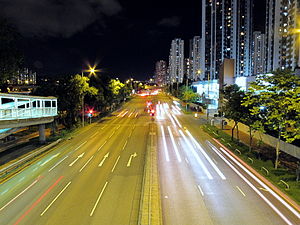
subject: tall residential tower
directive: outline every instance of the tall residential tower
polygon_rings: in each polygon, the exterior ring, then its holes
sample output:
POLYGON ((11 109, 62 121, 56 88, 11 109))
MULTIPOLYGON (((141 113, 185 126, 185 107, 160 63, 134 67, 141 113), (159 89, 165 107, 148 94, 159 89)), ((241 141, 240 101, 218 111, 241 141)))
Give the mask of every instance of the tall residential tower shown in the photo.
POLYGON ((235 59, 235 76, 251 76, 251 64, 252 28, 252 9, 253 7, 252 0, 202 0, 202 23, 201 46, 204 46, 201 57, 202 58, 201 65, 205 70, 205 79, 217 79, 219 76, 220 68, 225 59, 235 59))
POLYGON ((267 0, 266 3, 266 72, 270 72, 279 69, 283 69, 288 68, 294 70, 297 66, 300 66, 299 49, 300 40, 298 31, 300 27, 300 0, 267 0))
POLYGON ((173 40, 172 40, 169 58, 169 73, 170 83, 181 82, 183 81, 184 69, 184 42, 182 39, 178 38, 177 38, 173 40))

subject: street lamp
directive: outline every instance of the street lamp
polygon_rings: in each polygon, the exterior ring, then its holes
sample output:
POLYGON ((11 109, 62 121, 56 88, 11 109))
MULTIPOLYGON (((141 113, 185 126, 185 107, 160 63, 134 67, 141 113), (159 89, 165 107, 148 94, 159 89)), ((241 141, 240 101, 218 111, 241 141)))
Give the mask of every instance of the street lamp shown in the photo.
POLYGON ((210 74, 208 74, 208 84, 207 88, 208 90, 207 105, 207 122, 209 119, 209 92, 210 78, 210 74))
MULTIPOLYGON (((81 77, 85 76, 84 75, 84 72, 89 72, 89 76, 94 75, 95 77, 96 73, 96 72, 100 72, 100 70, 96 69, 96 66, 98 65, 94 65, 93 67, 89 65, 88 64, 89 69, 85 70, 82 70, 81 73, 81 77)), ((83 92, 81 100, 82 106, 82 127, 84 127, 84 122, 85 124, 84 119, 85 115, 84 106, 84 94, 83 92)))

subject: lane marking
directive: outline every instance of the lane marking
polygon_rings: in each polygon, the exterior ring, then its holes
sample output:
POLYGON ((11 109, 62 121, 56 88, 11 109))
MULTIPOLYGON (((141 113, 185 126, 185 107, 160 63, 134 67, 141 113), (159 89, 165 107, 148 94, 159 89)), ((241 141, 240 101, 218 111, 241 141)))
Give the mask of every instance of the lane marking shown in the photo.
POLYGON ((197 185, 197 187, 202 196, 204 196, 204 193, 201 188, 200 185, 197 185))
POLYGON ((213 160, 215 164, 219 164, 218 163, 213 157, 212 160, 213 160))
POLYGON ((78 160, 81 158, 82 158, 85 153, 84 152, 78 156, 77 157, 71 164, 69 164, 70 167, 74 165, 77 161, 78 160))
POLYGON ((38 182, 41 178, 40 177, 38 178, 26 188, 11 200, 2 207, 0 208, 0 212, 1 211, 5 208, 11 203, 15 200, 21 195, 24 193, 30 188, 38 182))
POLYGON ((128 116, 130 118, 133 113, 132 111, 128 116))
MULTIPOLYGON (((116 131, 115 129, 113 132, 109 137, 110 138, 113 136, 116 131)), ((117 127, 117 129, 118 129, 118 128, 117 127)))
POLYGON ((102 127, 101 130, 102 130, 108 125, 106 125, 102 127))
POLYGON ((123 118, 128 112, 127 110, 121 117, 123 118))
POLYGON ((92 159, 94 156, 93 154, 90 158, 79 171, 80 173, 92 159))
POLYGON ((40 196, 38 200, 36 200, 26 212, 13 224, 16 225, 20 223, 26 215, 28 215, 35 206, 50 192, 60 181, 63 177, 63 176, 59 177, 55 182, 55 183, 50 186, 43 194, 43 195, 40 196))
POLYGON ((74 152, 77 150, 86 143, 88 142, 86 141, 81 144, 76 148, 75 148, 74 152))
POLYGON ((226 180, 226 177, 225 176, 219 169, 211 159, 200 145, 191 134, 188 130, 186 130, 187 134, 188 134, 192 141, 197 147, 201 152, 210 164, 221 178, 222 180, 226 180))
POLYGON ((66 156, 58 162, 52 167, 47 171, 49 172, 55 168, 57 166, 68 157, 68 155, 66 156))
POLYGON ((177 127, 176 123, 175 123, 173 118, 171 116, 169 112, 167 112, 167 114, 169 118, 174 126, 175 127, 177 127))
POLYGON ((52 201, 40 215, 41 216, 45 215, 44 214, 52 205, 58 198, 66 189, 71 183, 71 180, 60 192, 52 201))
POLYGON ((163 139, 164 149, 166 160, 168 163, 170 161, 169 157, 169 153, 168 152, 166 140, 163 126, 161 124, 161 130, 163 139))
POLYGON ((127 167, 130 167, 132 159, 133 157, 134 159, 137 155, 136 151, 135 153, 131 154, 131 155, 127 164, 127 167))
POLYGON ((52 156, 47 160, 40 165, 41 166, 43 166, 51 160, 59 155, 61 153, 58 153, 52 156))
POLYGON ((122 150, 124 150, 127 144, 127 139, 122 148, 122 150))
POLYGON ((108 183, 107 180, 106 182, 100 193, 94 206, 90 214, 90 216, 92 216, 97 206, 98 202, 99 202, 102 195, 108 183))
POLYGON ((189 164, 190 164, 187 158, 185 158, 186 163, 189 164))
MULTIPOLYGON (((300 213, 299 213, 293 208, 288 204, 280 197, 269 187, 258 178, 252 173, 247 169, 239 162, 234 158, 226 151, 221 147, 220 150, 223 152, 230 158, 242 169, 258 183, 266 189, 278 200, 284 205, 299 218, 300 218, 300 213)), ((223 146, 222 144, 221 146, 223 146)))
POLYGON ((212 180, 213 178, 211 174, 208 170, 207 168, 202 161, 199 156, 196 152, 194 148, 188 140, 182 131, 183 130, 179 130, 180 135, 181 134, 192 153, 195 158, 206 175, 207 175, 208 179, 212 180))
POLYGON ((101 167, 106 159, 106 157, 107 159, 109 155, 109 151, 103 158, 99 165, 97 166, 100 167, 101 167))
POLYGON ((94 136, 98 135, 96 134, 100 132, 98 131, 90 137, 91 140, 94 136))
POLYGON ((180 128, 182 128, 182 126, 179 122, 176 116, 171 113, 171 117, 172 115, 173 117, 180 128))
POLYGON ((107 140, 105 140, 105 142, 98 148, 97 152, 101 150, 100 149, 107 143, 107 140))
POLYGON ((135 119, 137 117, 138 113, 138 111, 135 115, 135 119))
POLYGON ((182 161, 177 147, 172 133, 170 127, 171 126, 168 126, 168 130, 170 135, 173 146, 176 154, 176 156, 179 162, 181 162, 182 161))
MULTIPOLYGON (((292 225, 292 223, 276 208, 261 192, 245 177, 225 158, 221 154, 215 146, 208 141, 208 142, 213 150, 218 154, 221 159, 243 180, 262 198, 277 214, 284 220, 287 224, 292 225)), ((298 215, 296 214, 295 214, 296 216, 298 215)), ((250 173, 249 175, 251 176, 250 173)), ((238 163, 237 165, 239 165, 238 163)))
POLYGON ((236 187, 245 198, 246 195, 245 194, 241 189, 241 187, 240 189, 237 185, 236 187))
POLYGON ((111 171, 112 172, 113 172, 120 158, 120 155, 119 155, 111 171))

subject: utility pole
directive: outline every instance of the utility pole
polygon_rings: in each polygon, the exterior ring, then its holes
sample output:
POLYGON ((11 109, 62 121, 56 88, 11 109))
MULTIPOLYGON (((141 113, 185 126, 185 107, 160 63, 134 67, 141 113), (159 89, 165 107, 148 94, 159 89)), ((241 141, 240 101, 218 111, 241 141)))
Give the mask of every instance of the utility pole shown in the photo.
MULTIPOLYGON (((81 103, 82 107, 82 127, 84 127, 84 122, 85 124, 84 119, 84 93, 82 93, 81 103)), ((83 78, 83 70, 81 73, 81 77, 83 78)))
POLYGON ((209 88, 210 80, 210 76, 208 73, 208 91, 207 104, 207 123, 209 120, 209 88))

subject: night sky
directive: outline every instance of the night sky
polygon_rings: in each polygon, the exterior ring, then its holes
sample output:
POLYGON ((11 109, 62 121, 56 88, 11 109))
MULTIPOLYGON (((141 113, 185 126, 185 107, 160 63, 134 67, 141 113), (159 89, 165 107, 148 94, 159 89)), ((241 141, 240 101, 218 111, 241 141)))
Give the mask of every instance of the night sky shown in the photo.
MULTIPOLYGON (((79 73, 87 67, 87 63, 93 64, 98 62, 98 67, 105 73, 112 75, 112 77, 145 79, 153 75, 155 62, 161 59, 167 60, 168 58, 171 40, 177 37, 185 40, 186 54, 188 49, 188 40, 194 36, 200 35, 201 27, 201 0, 187 0, 181 1, 169 0, 61 0, 0 0, 0 14, 16 26, 24 38, 21 40, 25 57, 25 65, 42 76, 61 76, 79 73)), ((255 30, 264 30, 264 16, 265 0, 254 0, 254 24, 255 30)))

